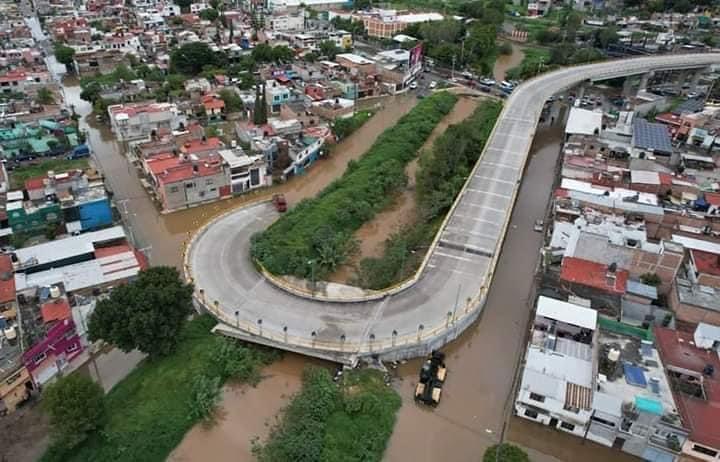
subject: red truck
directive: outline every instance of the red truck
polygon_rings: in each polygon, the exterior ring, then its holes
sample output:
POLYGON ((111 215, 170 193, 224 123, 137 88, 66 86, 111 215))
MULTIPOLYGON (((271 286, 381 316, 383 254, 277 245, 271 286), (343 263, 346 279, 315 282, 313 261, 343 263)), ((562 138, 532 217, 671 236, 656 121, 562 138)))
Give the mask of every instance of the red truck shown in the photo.
POLYGON ((282 213, 287 211, 287 202, 283 194, 276 194, 274 195, 273 196, 273 204, 275 208, 278 212, 282 213))

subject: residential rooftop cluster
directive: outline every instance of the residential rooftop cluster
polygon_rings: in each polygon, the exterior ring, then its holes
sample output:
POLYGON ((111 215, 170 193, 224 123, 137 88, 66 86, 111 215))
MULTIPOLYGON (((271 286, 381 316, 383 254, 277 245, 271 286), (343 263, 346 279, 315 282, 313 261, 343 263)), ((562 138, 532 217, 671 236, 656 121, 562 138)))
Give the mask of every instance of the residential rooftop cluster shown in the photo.
POLYGON ((629 453, 649 461, 672 461, 684 456, 711 461, 720 457, 720 396, 717 391, 720 344, 720 227, 717 216, 720 205, 720 106, 716 105, 711 82, 717 78, 709 68, 694 73, 680 72, 626 79, 613 85, 584 86, 564 97, 571 102, 562 150, 560 173, 549 211, 550 222, 542 255, 542 284, 515 409, 520 416, 629 453), (662 88, 678 96, 663 96, 662 88))

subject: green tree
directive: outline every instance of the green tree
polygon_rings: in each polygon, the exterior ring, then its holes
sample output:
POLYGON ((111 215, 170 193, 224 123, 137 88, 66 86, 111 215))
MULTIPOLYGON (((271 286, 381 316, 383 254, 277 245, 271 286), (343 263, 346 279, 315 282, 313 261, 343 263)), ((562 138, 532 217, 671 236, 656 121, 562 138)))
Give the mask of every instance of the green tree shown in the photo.
POLYGON ((206 65, 218 66, 221 64, 217 53, 212 50, 207 43, 201 42, 191 42, 173 50, 170 55, 171 61, 171 72, 178 73, 194 76, 200 73, 206 65))
POLYGON ((319 44, 319 48, 321 56, 326 56, 329 60, 334 60, 336 55, 341 52, 340 48, 332 41, 328 40, 324 40, 319 44))
POLYGON ((214 21, 219 17, 219 13, 216 9, 212 8, 207 8, 207 9, 200 11, 199 16, 201 19, 209 21, 214 21))
POLYGON ((174 3, 180 7, 182 11, 188 11, 190 6, 192 2, 192 0, 174 0, 174 3))
POLYGON ((617 43, 619 40, 619 36, 615 27, 605 27, 594 32, 594 38, 595 46, 602 49, 607 49, 609 45, 617 43))
POLYGON ((294 59, 295 55, 292 49, 286 46, 277 46, 272 49, 272 57, 274 62, 290 62, 294 59))
POLYGON ((140 273, 137 279, 125 285, 119 286, 112 291, 109 298, 99 301, 89 323, 89 337, 91 341, 102 339, 127 352, 138 349, 152 356, 166 356, 175 349, 181 327, 192 310, 192 285, 184 283, 180 278, 177 269, 169 267, 153 267, 140 273))
POLYGON ((258 85, 257 84, 256 89, 255 100, 253 114, 253 123, 256 125, 263 125, 267 123, 267 107, 265 99, 265 95, 264 86, 258 85))
POLYGON ((52 92, 46 87, 41 87, 38 91, 36 96, 36 100, 39 104, 46 105, 50 105, 55 103, 55 98, 52 92))
POLYGON ((61 43, 56 43, 54 46, 54 53, 57 61, 67 66, 72 65, 74 61, 75 51, 74 49, 65 45, 61 43))
POLYGON ((507 443, 502 443, 504 444, 490 446, 485 452, 483 458, 483 462, 530 462, 528 455, 520 448, 514 445, 507 443))
POLYGON ((225 105, 225 109, 228 113, 241 111, 243 108, 243 104, 242 100, 236 92, 230 89, 223 89, 219 91, 220 98, 224 101, 225 105))
POLYGON ((48 386, 44 391, 42 404, 49 417, 52 432, 57 444, 66 449, 73 448, 86 439, 90 433, 98 429, 102 424, 105 416, 104 393, 102 388, 88 377, 80 374, 71 374, 48 386))

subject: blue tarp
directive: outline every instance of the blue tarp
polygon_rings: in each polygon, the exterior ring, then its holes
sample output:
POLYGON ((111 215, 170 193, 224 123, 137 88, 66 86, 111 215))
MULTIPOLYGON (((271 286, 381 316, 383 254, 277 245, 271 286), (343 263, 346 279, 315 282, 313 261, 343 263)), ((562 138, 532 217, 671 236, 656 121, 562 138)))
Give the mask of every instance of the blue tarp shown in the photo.
POLYGON ((640 368, 629 363, 624 363, 623 365, 625 377, 628 384, 644 388, 648 387, 647 386, 647 381, 643 369, 640 368))

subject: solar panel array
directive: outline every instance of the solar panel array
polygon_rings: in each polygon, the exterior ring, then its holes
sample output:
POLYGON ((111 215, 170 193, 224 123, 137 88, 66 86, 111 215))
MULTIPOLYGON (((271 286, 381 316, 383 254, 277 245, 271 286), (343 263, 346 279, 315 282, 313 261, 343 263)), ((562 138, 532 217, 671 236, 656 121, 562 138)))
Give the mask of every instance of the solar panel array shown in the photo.
POLYGON ((665 125, 656 123, 650 123, 643 119, 636 119, 634 123, 633 130, 634 145, 638 147, 650 150, 657 153, 663 153, 672 154, 672 146, 669 132, 665 125))

